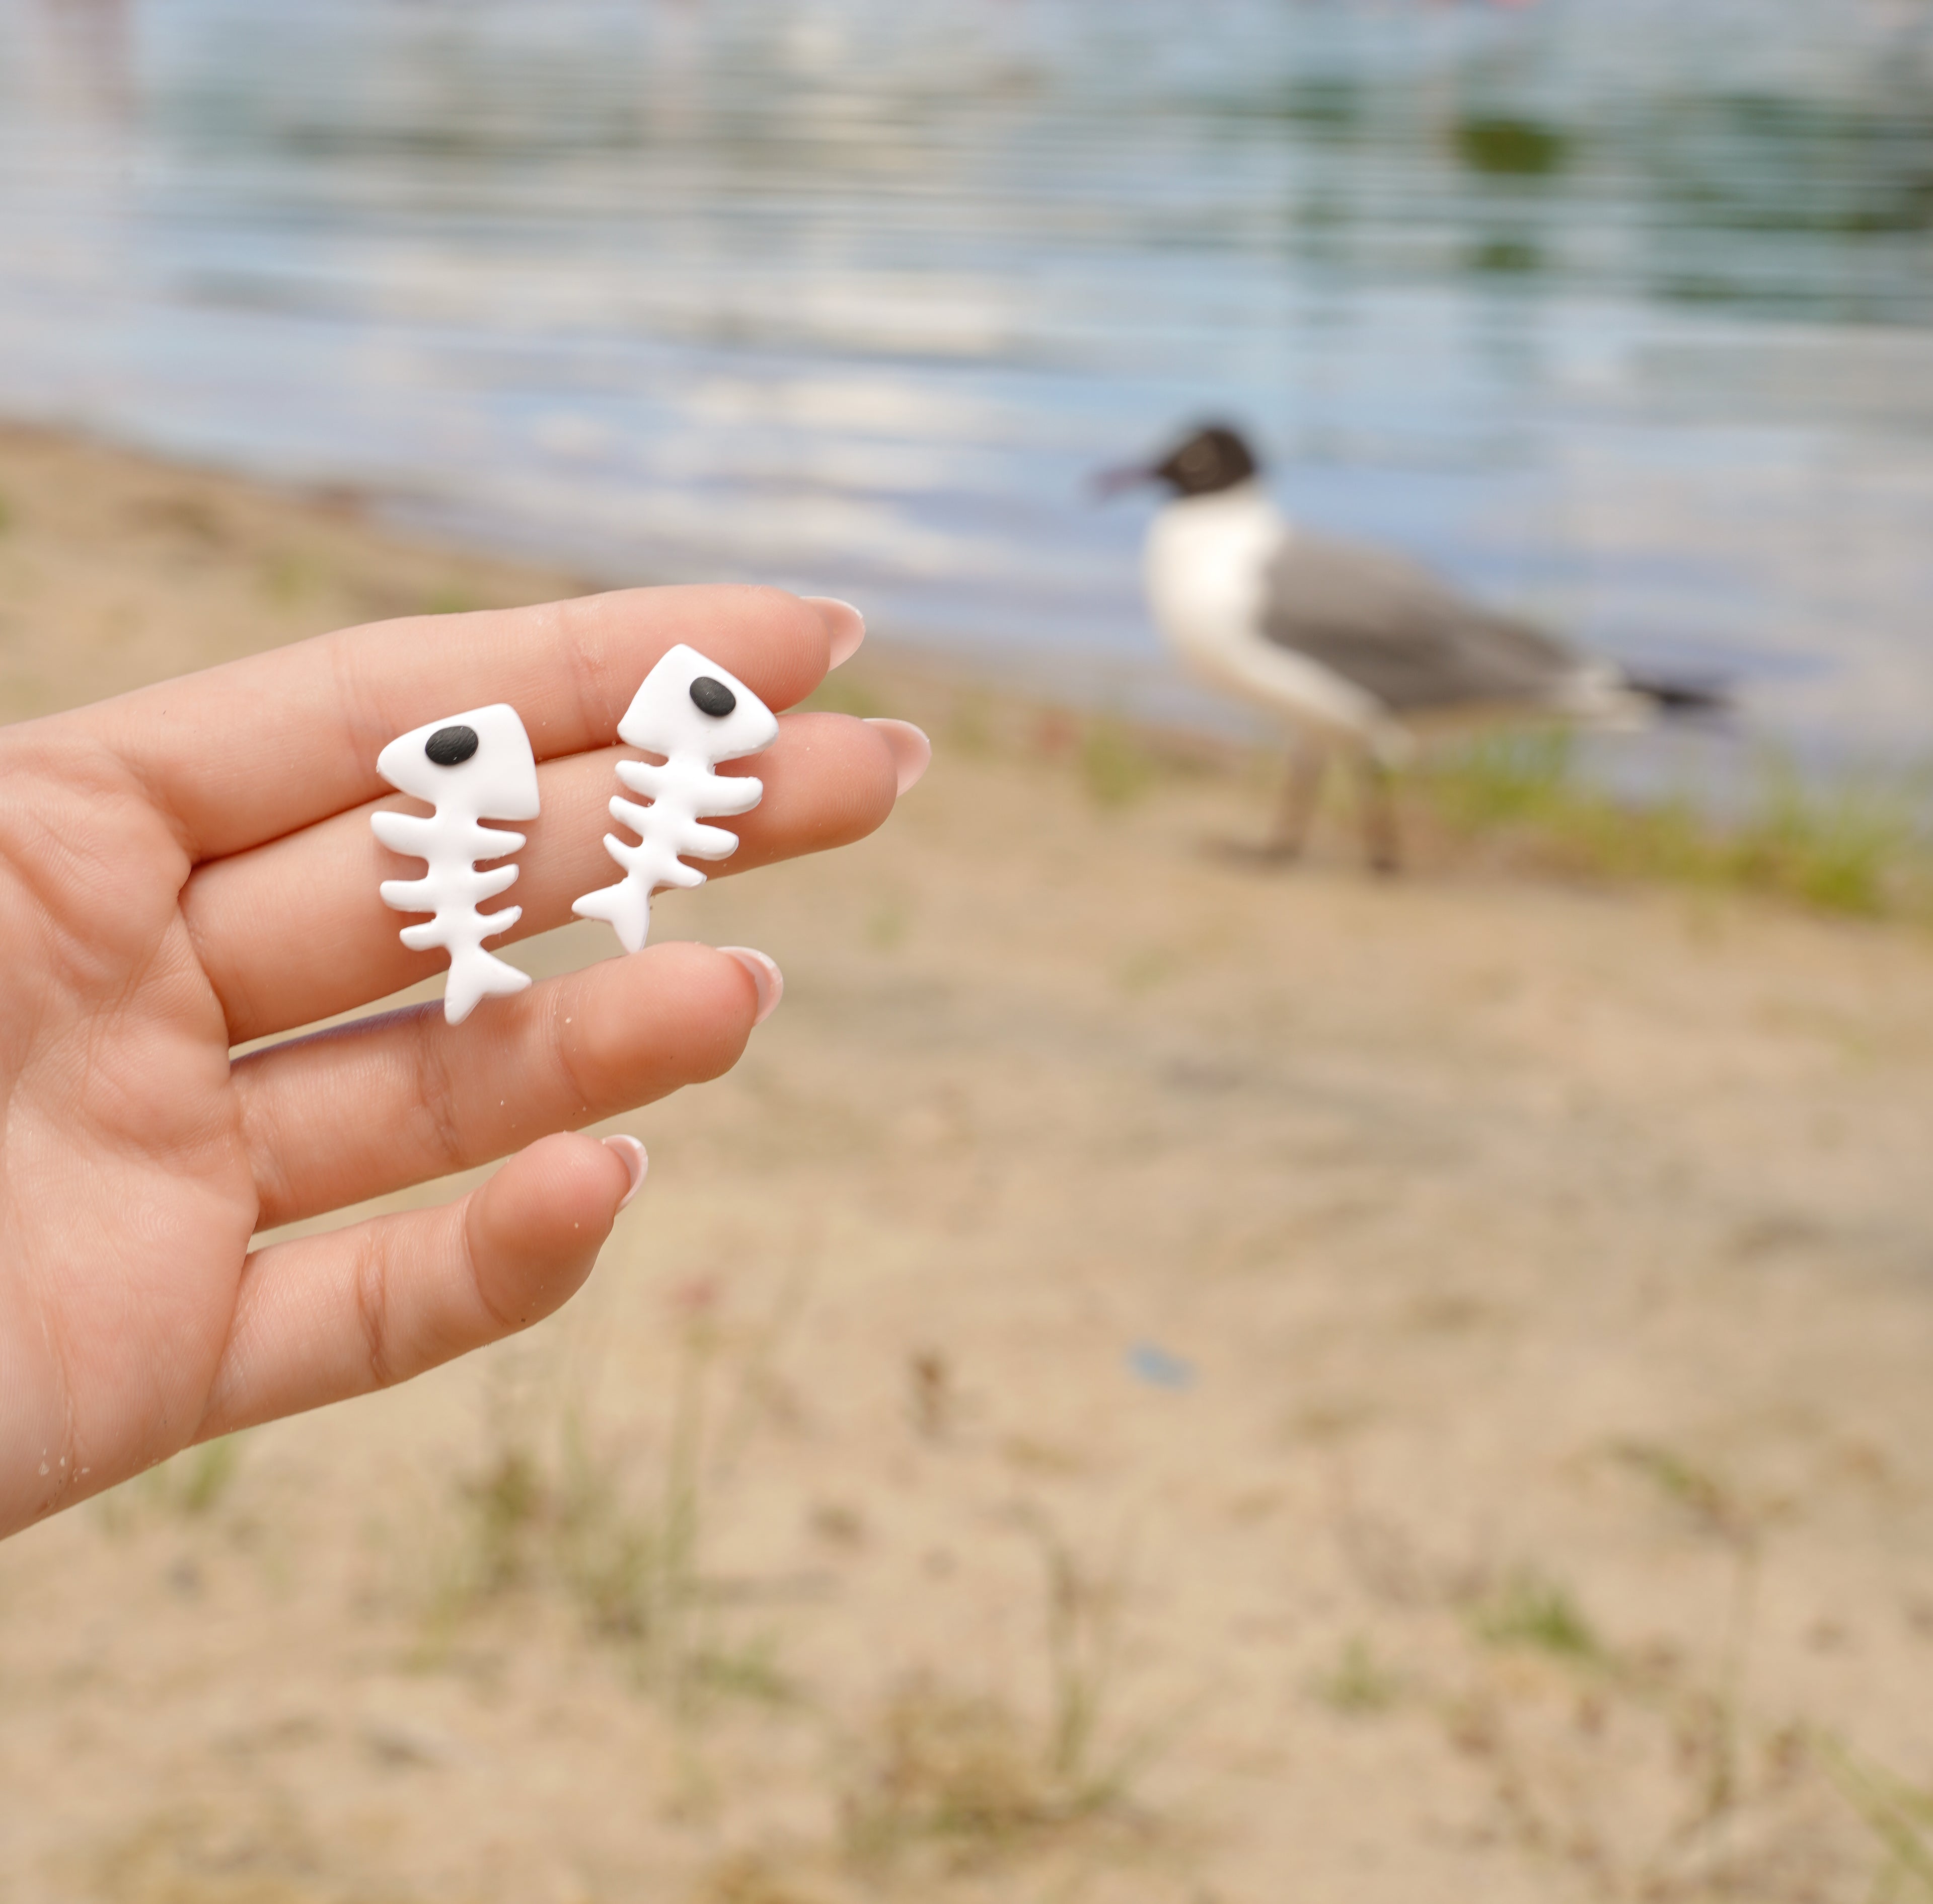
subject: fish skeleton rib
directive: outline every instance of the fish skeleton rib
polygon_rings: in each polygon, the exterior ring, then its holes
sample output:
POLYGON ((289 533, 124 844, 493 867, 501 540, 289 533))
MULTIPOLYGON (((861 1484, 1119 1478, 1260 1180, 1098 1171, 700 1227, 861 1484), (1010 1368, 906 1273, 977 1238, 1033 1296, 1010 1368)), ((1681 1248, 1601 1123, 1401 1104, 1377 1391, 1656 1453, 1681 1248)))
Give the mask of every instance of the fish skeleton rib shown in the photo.
POLYGON ((515 864, 479 866, 477 861, 501 861, 525 845, 525 835, 481 824, 482 817, 527 820, 538 812, 535 769, 527 735, 514 711, 501 704, 415 729, 384 748, 377 768, 390 784, 433 805, 427 817, 380 809, 371 816, 372 830, 383 846, 425 862, 423 877, 381 883, 382 901, 397 911, 428 913, 428 919, 401 928, 401 942, 413 950, 444 949, 451 959, 443 1006, 448 1023, 461 1023, 484 997, 513 994, 530 985, 530 976, 483 949, 483 942, 507 931, 522 916, 515 906, 486 915, 479 905, 507 889, 519 877, 515 864))
POLYGON ((751 690, 696 651, 681 644, 669 651, 645 678, 618 728, 620 738, 661 759, 657 761, 621 760, 615 768, 621 784, 640 801, 614 795, 609 805, 612 818, 639 835, 634 846, 614 833, 605 835, 606 847, 626 877, 574 901, 574 913, 610 922, 627 952, 640 950, 649 934, 651 895, 665 887, 693 887, 704 883, 708 875, 684 859, 722 860, 737 849, 737 835, 702 822, 747 812, 762 798, 762 781, 748 776, 720 776, 714 771, 717 762, 759 751, 776 738, 777 720, 751 690))

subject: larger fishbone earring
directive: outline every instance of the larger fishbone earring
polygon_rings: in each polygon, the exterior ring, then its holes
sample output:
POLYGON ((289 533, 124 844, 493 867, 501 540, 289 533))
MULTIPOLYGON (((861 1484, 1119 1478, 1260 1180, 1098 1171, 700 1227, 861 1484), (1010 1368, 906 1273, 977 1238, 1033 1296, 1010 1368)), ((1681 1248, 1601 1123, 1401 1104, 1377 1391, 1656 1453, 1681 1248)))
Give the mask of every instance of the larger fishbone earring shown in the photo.
POLYGON ((484 996, 513 994, 531 984, 530 976, 483 949, 482 942, 507 931, 521 916, 520 907, 482 915, 478 903, 508 889, 519 875, 514 863, 479 871, 474 862, 504 859, 525 844, 525 835, 481 826, 482 818, 530 820, 540 811, 536 767, 527 732, 513 708, 496 704, 419 726, 387 744, 377 759, 377 771, 390 785, 434 806, 429 817, 380 809, 371 814, 371 828, 384 847, 425 861, 425 877, 384 881, 379 889, 384 904, 398 911, 432 913, 430 920, 401 929, 401 942, 414 951, 443 947, 451 956, 443 1007, 449 1024, 461 1023, 484 996))
POLYGON ((618 738, 642 750, 663 756, 661 763, 620 760, 615 769, 624 787, 651 801, 649 806, 615 796, 609 805, 612 817, 640 835, 636 847, 607 833, 604 844, 626 875, 621 881, 578 898, 573 912, 612 923, 626 952, 642 949, 649 932, 651 895, 660 888, 704 884, 706 874, 684 864, 681 855, 713 861, 728 857, 739 844, 735 833, 699 823, 702 818, 742 814, 759 803, 764 789, 756 778, 717 775, 715 763, 761 751, 776 738, 778 723, 773 713, 742 683, 687 645, 671 648, 650 671, 618 726, 618 738))

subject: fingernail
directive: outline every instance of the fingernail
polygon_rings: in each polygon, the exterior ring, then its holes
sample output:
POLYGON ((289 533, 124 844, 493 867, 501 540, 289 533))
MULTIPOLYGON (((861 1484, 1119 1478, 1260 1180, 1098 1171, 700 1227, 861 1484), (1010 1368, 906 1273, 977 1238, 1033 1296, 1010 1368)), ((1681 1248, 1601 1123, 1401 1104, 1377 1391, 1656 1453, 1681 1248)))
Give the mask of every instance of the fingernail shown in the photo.
POLYGON ((932 745, 926 733, 912 723, 894 719, 877 717, 868 719, 865 723, 876 729, 886 743, 893 758, 896 770, 897 795, 903 796, 923 778, 932 757, 932 745))
POLYGON ((837 669, 855 654, 864 640, 867 626, 862 612, 849 603, 835 597, 815 596, 804 598, 818 610, 828 630, 829 645, 828 669, 837 669))
POLYGON ((621 1160, 630 1176, 630 1186, 618 1208, 621 1211, 636 1198, 644 1183, 648 1168, 648 1157, 644 1144, 634 1136, 620 1133, 605 1137, 601 1141, 621 1160))
POLYGON ((728 946, 718 949, 738 961, 752 977, 756 989, 758 1003, 753 1025, 762 1024, 777 1007, 783 993, 783 977, 776 962, 764 952, 747 947, 728 946))

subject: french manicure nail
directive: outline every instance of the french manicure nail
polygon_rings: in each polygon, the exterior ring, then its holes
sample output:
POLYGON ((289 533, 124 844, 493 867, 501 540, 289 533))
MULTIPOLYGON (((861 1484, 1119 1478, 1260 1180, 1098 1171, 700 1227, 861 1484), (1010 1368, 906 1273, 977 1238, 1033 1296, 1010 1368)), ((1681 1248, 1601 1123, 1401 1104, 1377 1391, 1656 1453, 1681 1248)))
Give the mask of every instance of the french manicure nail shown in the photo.
POLYGON ((803 598, 818 610, 828 633, 828 669, 837 669, 855 654, 864 640, 867 627, 863 614, 851 604, 836 597, 813 596, 803 598))
POLYGON ((877 730, 886 743, 896 767, 897 795, 903 796, 918 782, 926 771, 932 757, 932 745, 927 735, 913 723, 890 718, 869 718, 865 723, 877 730))
POLYGON ((751 976, 756 988, 757 1006, 753 1025, 762 1024, 777 1006, 783 994, 783 977, 776 962, 764 952, 747 947, 728 946, 718 949, 740 963, 751 976))
POLYGON ((608 1135, 600 1141, 623 1161, 631 1182, 618 1208, 622 1210, 633 1200, 643 1185, 648 1168, 648 1157, 644 1144, 634 1136, 622 1133, 608 1135))

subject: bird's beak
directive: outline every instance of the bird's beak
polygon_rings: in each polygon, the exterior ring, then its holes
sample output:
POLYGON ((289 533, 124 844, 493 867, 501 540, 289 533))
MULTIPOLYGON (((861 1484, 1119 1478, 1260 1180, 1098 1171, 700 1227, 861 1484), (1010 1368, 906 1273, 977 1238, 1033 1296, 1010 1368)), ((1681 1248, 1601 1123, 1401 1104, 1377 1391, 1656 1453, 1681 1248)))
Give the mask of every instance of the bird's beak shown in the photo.
POLYGON ((1156 479, 1156 472, 1147 465, 1123 465, 1099 471, 1090 477, 1088 486, 1091 494, 1098 500, 1106 500, 1156 479))

